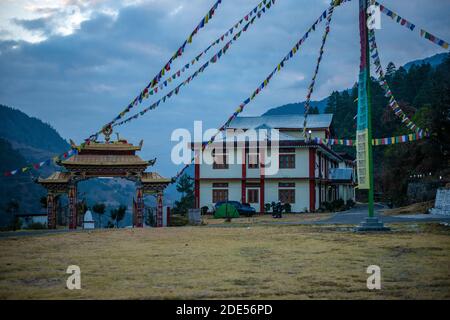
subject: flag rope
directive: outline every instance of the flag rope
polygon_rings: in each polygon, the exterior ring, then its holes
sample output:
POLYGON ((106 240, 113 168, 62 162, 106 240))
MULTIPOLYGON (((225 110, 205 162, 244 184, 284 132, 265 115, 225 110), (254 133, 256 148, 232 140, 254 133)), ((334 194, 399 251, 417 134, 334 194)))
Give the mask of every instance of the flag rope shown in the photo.
MULTIPOLYGON (((187 78, 176 87, 170 91, 165 95, 161 98, 146 108, 141 111, 136 113, 121 121, 110 124, 113 127, 122 125, 127 123, 143 115, 149 111, 154 109, 158 107, 161 102, 164 103, 174 95, 178 94, 180 89, 188 84, 208 67, 212 64, 216 63, 226 52, 235 41, 240 38, 243 32, 246 32, 251 25, 253 25, 254 21, 262 16, 257 14, 238 32, 234 36, 234 37, 225 44, 219 51, 214 54, 212 58, 205 63, 187 78)), ((265 8, 269 9, 271 6, 270 4, 275 2, 275 0, 268 0, 269 2, 266 6, 257 13, 265 12, 265 8)), ((101 131, 97 132, 98 135, 101 131)))
POLYGON ((379 55, 375 38, 375 34, 374 30, 369 30, 369 34, 368 37, 371 57, 378 77, 378 81, 380 85, 383 89, 385 93, 385 95, 389 100, 388 104, 393 111, 396 116, 400 119, 402 124, 406 126, 409 129, 418 133, 423 133, 423 129, 416 125, 405 113, 401 108, 397 102, 385 78, 379 55))
POLYGON ((319 51, 319 55, 317 60, 316 65, 310 85, 309 85, 304 106, 304 113, 303 134, 306 138, 306 133, 307 117, 309 112, 311 96, 314 90, 315 81, 318 74, 319 69, 321 60, 322 60, 324 49, 325 44, 330 30, 330 25, 335 6, 336 5, 332 5, 329 9, 324 34, 322 38, 321 46, 319 51))
MULTIPOLYGON (((379 6, 381 12, 383 13, 389 17, 397 23, 409 29, 410 31, 414 31, 416 27, 416 25, 407 20, 378 2, 374 1, 375 5, 379 6)), ((420 36, 436 44, 445 49, 449 49, 449 43, 428 32, 425 30, 420 28, 420 36)))
MULTIPOLYGON (((201 57, 205 54, 213 47, 223 41, 236 30, 245 22, 249 20, 253 15, 259 17, 266 12, 266 8, 270 9, 271 5, 275 4, 275 0, 263 0, 258 4, 247 14, 236 23, 223 34, 215 40, 205 49, 197 55, 190 62, 186 64, 180 69, 174 72, 164 80, 161 81, 161 77, 165 75, 170 69, 170 65, 168 69, 162 69, 161 76, 153 87, 150 82, 113 120, 103 126, 104 127, 111 126, 113 125, 132 109, 140 104, 144 100, 164 89, 169 84, 174 80, 181 77, 181 73, 183 73, 200 60, 201 57)), ((90 139, 94 138, 103 130, 100 130, 96 133, 91 135, 90 139)), ((245 32, 248 27, 249 22, 244 26, 245 32)), ((252 20, 254 22, 254 16, 252 20)))
MULTIPOLYGON (((408 142, 415 141, 429 137, 429 134, 426 132, 417 132, 417 133, 398 136, 389 137, 383 138, 376 138, 372 139, 372 145, 375 146, 385 145, 389 145, 408 142)), ((311 139, 316 143, 327 145, 338 145, 351 146, 355 146, 357 140, 351 139, 325 138, 320 138, 316 137, 311 139)))

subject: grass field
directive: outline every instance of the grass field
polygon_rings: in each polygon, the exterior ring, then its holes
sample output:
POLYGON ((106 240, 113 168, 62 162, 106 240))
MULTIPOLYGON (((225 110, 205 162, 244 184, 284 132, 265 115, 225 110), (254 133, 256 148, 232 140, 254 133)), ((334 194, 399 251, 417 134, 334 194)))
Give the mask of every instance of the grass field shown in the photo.
POLYGON ((201 299, 235 298, 284 299, 396 299, 400 298, 413 299, 450 299, 450 227, 434 224, 411 224, 393 225, 394 232, 381 234, 355 234, 345 227, 327 226, 282 226, 257 224, 249 227, 244 223, 233 227, 212 226, 147 229, 99 230, 91 232, 78 232, 30 237, 5 238, 0 240, 0 299, 83 299, 87 298, 110 299, 182 299, 186 298, 201 299), (382 290, 371 291, 366 288, 366 267, 373 264, 381 266, 382 276, 382 290), (66 269, 68 265, 78 265, 81 269, 82 290, 69 290, 65 288, 67 276, 66 269))

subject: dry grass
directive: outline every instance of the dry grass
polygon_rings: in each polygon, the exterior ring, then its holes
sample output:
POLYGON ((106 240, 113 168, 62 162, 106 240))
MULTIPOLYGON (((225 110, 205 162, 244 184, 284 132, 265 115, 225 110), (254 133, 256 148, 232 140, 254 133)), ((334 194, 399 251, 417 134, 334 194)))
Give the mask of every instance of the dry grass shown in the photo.
POLYGON ((322 220, 330 217, 333 215, 330 213, 317 213, 287 214, 283 213, 282 219, 275 219, 269 214, 260 215, 256 215, 252 217, 247 217, 233 218, 231 222, 225 222, 225 219, 216 219, 211 215, 203 216, 203 223, 207 225, 230 225, 235 226, 250 225, 261 225, 270 224, 274 222, 287 222, 291 223, 295 222, 314 221, 322 220))
POLYGON ((394 215, 411 214, 422 214, 426 213, 429 209, 434 207, 435 200, 431 200, 431 201, 416 203, 407 206, 391 209, 387 209, 382 211, 383 215, 387 215, 390 216, 394 215))
POLYGON ((83 299, 87 298, 110 299, 177 298, 208 299, 226 298, 323 299, 334 298, 341 299, 450 298, 450 232, 448 227, 437 225, 417 224, 393 226, 396 231, 384 234, 354 234, 344 227, 322 226, 280 226, 258 225, 251 227, 183 227, 179 228, 100 230, 93 232, 81 232, 32 237, 0 239, 0 299, 57 299, 83 299), (366 267, 373 264, 380 265, 382 272, 382 291, 369 291, 366 287, 366 267), (71 291, 65 288, 67 265, 80 265, 82 273, 82 289, 71 291))

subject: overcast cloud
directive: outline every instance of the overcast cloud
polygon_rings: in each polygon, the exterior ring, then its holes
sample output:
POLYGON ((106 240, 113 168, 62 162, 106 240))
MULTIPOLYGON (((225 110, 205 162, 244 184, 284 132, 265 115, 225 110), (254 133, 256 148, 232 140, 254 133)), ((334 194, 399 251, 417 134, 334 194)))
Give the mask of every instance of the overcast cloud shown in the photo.
MULTIPOLYGON (((17 108, 54 126, 65 139, 71 138, 78 142, 112 119, 148 82, 182 43, 214 1, 210 0, 163 0, 93 1, 71 0, 49 1, 20 0, 16 1, 0 0, 0 103, 17 108)), ((119 129, 120 134, 134 142, 144 139, 143 158, 158 158, 156 169, 166 176, 172 176, 178 168, 170 163, 171 131, 177 128, 192 129, 194 120, 203 120, 205 128, 219 126, 271 71, 327 6, 328 0, 277 0, 275 5, 244 34, 217 64, 212 65, 176 96, 141 118, 119 129)), ((334 91, 350 87, 355 83, 359 65, 358 1, 354 0, 336 9, 313 97, 317 101, 334 91)), ((269 86, 249 105, 243 115, 258 115, 273 107, 304 100, 319 49, 323 25, 307 41, 301 50, 282 72, 276 75, 269 86)), ((444 50, 382 16, 382 30, 376 31, 382 64, 392 61, 397 65, 445 51, 444 50)), ((379 0, 386 6, 425 29, 448 41, 450 37, 449 17, 450 0, 379 0)), ((198 33, 181 58, 173 64, 173 71, 184 65, 256 5, 259 0, 223 0, 210 23, 198 33)), ((148 106, 153 100, 148 98, 142 106, 148 106)))

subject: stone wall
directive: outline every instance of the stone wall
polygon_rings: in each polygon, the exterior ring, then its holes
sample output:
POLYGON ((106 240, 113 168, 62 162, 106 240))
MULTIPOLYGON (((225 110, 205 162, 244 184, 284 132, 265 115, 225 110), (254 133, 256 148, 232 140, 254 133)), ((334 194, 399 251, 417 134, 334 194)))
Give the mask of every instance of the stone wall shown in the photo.
POLYGON ((431 214, 435 214, 450 215, 450 188, 439 188, 436 193, 435 206, 430 211, 431 214))

